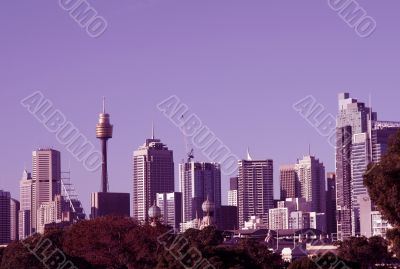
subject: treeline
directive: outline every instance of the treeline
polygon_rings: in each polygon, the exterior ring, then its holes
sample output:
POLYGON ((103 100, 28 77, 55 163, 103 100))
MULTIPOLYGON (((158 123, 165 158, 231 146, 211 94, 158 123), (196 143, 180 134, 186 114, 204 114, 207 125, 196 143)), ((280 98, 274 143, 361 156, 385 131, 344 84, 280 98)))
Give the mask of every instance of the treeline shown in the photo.
POLYGON ((222 245, 223 239, 222 233, 212 228, 208 228, 201 231, 191 229, 182 235, 173 235, 166 226, 152 227, 148 225, 140 225, 130 218, 105 217, 92 220, 84 221, 62 230, 58 229, 49 230, 42 236, 36 235, 23 241, 12 243, 0 253, 1 269, 41 269, 45 268, 82 269, 132 269, 144 268, 148 269, 187 268, 202 268, 206 269, 219 268, 266 268, 284 268, 280 255, 273 254, 264 244, 251 241, 244 241, 236 245, 222 245))

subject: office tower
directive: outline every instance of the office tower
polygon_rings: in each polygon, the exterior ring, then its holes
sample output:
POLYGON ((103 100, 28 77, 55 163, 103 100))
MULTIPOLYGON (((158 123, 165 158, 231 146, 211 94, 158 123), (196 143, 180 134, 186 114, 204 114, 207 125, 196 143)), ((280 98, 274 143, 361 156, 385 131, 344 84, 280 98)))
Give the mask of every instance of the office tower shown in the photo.
POLYGON ((180 228, 180 224, 182 221, 182 193, 178 192, 173 192, 171 193, 157 193, 156 197, 156 204, 161 210, 162 219, 164 225, 167 225, 173 228, 178 233, 180 228))
POLYGON ((20 202, 15 199, 10 199, 10 237, 11 241, 19 240, 19 218, 20 202))
POLYGON ((102 192, 108 192, 108 182, 107 159, 107 143, 108 139, 112 138, 113 131, 113 127, 110 123, 110 115, 105 112, 105 100, 103 97, 103 109, 102 113, 100 113, 99 117, 99 121, 97 125, 96 126, 96 138, 100 139, 101 141, 102 155, 102 177, 101 175, 102 181, 101 179, 102 185, 102 192))
POLYGON ((237 206, 238 187, 238 177, 233 177, 231 178, 230 179, 230 188, 228 192, 228 205, 231 206, 237 206))
POLYGON ((32 176, 33 180, 32 211, 31 215, 32 221, 32 228, 33 232, 36 232, 37 226, 37 211, 42 203, 51 202, 55 196, 61 194, 61 165, 60 152, 53 149, 40 149, 33 152, 33 159, 32 176))
POLYGON ((32 220, 31 215, 33 203, 32 204, 33 196, 33 188, 34 184, 31 174, 26 169, 23 171, 23 175, 20 181, 20 200, 19 223, 19 239, 21 240, 26 238, 31 235, 32 231, 32 227, 31 222, 32 220))
POLYGON ((310 202, 312 212, 325 213, 326 208, 325 199, 325 168, 323 164, 317 159, 313 156, 306 156, 295 164, 295 168, 296 174, 300 184, 301 197, 305 198, 307 202, 310 202))
POLYGON ((91 213, 90 218, 93 219, 98 217, 110 215, 114 215, 129 216, 131 211, 129 210, 130 204, 130 197, 129 193, 113 193, 109 192, 109 187, 107 161, 107 143, 108 139, 112 138, 113 131, 113 127, 110 123, 110 115, 105 112, 105 100, 103 97, 103 109, 99 116, 99 121, 96 126, 96 138, 101 139, 102 153, 102 163, 101 186, 102 192, 97 192, 91 193, 91 213))
POLYGON ((327 176, 327 181, 326 202, 326 214, 327 230, 328 236, 332 236, 332 234, 336 234, 337 232, 336 219, 336 177, 335 173, 328 173, 327 176))
POLYGON ((337 116, 336 135, 336 166, 337 218, 337 227, 338 239, 341 240, 345 239, 351 236, 353 231, 352 218, 353 213, 352 208, 352 186, 353 182, 352 175, 356 172, 352 167, 352 153, 353 135, 369 132, 368 131, 371 120, 376 120, 377 116, 376 113, 373 113, 371 108, 365 106, 365 104, 350 97, 349 93, 341 93, 339 96, 339 111, 337 116))
POLYGON ((133 217, 140 221, 148 221, 148 210, 153 204, 156 199, 156 193, 169 193, 174 192, 174 172, 173 151, 168 149, 166 145, 162 143, 160 139, 155 139, 153 128, 152 138, 146 140, 143 146, 139 147, 133 154, 133 217))
POLYGON ((11 221, 10 210, 10 202, 11 198, 10 193, 2 190, 0 190, 0 244, 6 244, 10 242, 11 240, 11 226, 10 219, 11 221))
POLYGON ((279 208, 269 209, 269 229, 272 230, 279 230, 288 229, 289 227, 289 215, 288 208, 282 207, 277 207, 279 208))
POLYGON ((263 225, 268 225, 269 213, 269 209, 272 209, 274 204, 273 191, 273 160, 239 160, 238 194, 239 227, 243 228, 246 221, 249 221, 251 217, 260 218, 263 225))
POLYGON ((371 129, 369 132, 353 135, 352 158, 352 221, 353 235, 362 235, 368 237, 378 234, 385 236, 388 225, 387 221, 382 220, 380 213, 376 210, 370 200, 367 189, 363 183, 363 176, 369 163, 378 163, 386 152, 388 148, 390 138, 400 130, 400 122, 372 121, 370 125, 371 129), (371 224, 376 224, 376 227, 372 227, 371 224))
POLYGON ((284 165, 280 167, 280 184, 281 200, 285 200, 287 198, 294 198, 301 197, 301 188, 300 183, 298 177, 296 173, 295 165, 284 165))
POLYGON ((347 238, 352 235, 356 236, 361 234, 361 225, 366 224, 360 218, 360 207, 359 200, 367 194, 367 190, 363 183, 363 175, 366 171, 368 164, 372 162, 376 163, 380 160, 382 155, 386 152, 389 138, 391 135, 395 134, 400 127, 400 123, 396 122, 382 121, 377 121, 377 114, 363 103, 351 98, 349 94, 339 94, 339 113, 337 119, 337 147, 336 151, 337 201, 337 219, 338 239, 342 240, 347 238))
POLYGON ((215 205, 215 209, 218 210, 221 206, 221 169, 219 164, 215 163, 188 162, 188 163, 179 164, 179 184, 180 192, 182 192, 183 208, 183 218, 182 222, 189 222, 196 218, 197 215, 201 219, 203 216, 202 203, 208 199, 215 205))

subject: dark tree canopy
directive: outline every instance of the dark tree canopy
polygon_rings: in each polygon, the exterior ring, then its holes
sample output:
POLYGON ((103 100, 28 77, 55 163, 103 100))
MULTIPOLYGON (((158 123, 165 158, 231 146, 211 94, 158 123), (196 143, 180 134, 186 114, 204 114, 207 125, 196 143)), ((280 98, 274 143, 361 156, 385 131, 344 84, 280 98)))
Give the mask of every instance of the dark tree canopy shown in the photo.
POLYGON ((201 230, 188 230, 184 235, 176 235, 169 232, 169 228, 161 225, 154 227, 147 225, 141 225, 129 218, 105 217, 92 220, 84 221, 62 230, 55 229, 47 231, 43 236, 35 235, 22 242, 16 242, 9 245, 3 252, 0 269, 18 269, 22 268, 39 269, 46 268, 42 262, 30 252, 29 248, 33 249, 45 240, 49 240, 54 248, 58 248, 64 253, 67 260, 72 262, 78 269, 179 269, 184 268, 183 263, 190 263, 190 253, 185 251, 195 250, 200 252, 200 261, 208 260, 216 269, 231 268, 242 268, 267 269, 282 268, 281 256, 271 253, 264 244, 249 241, 243 242, 238 245, 222 245, 223 239, 221 232, 212 227, 201 230))
POLYGON ((387 153, 383 157, 380 163, 376 164, 370 164, 367 172, 364 176, 364 182, 368 189, 369 194, 373 202, 388 221, 394 225, 400 226, 400 152, 400 131, 391 139, 387 153))

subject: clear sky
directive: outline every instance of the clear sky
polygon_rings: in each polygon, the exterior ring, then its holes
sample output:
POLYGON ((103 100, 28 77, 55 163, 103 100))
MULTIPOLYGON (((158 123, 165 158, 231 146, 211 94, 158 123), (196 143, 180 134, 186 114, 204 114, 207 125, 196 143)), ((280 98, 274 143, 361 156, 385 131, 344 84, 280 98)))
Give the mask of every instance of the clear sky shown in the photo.
MULTIPOLYGON (((1 133, 0 189, 11 191, 13 197, 19 198, 18 186, 24 165, 31 170, 31 151, 39 147, 51 146, 62 152, 63 170, 67 170, 70 162, 73 182, 84 205, 88 210, 90 192, 100 190, 100 172, 92 173, 85 170, 42 125, 20 105, 20 100, 38 89, 84 134, 97 146, 95 127, 101 107, 101 97, 105 95, 108 101, 107 108, 114 126, 114 136, 109 145, 109 174, 111 191, 132 191, 132 152, 151 135, 151 121, 155 122, 156 136, 174 150, 176 168, 185 154, 184 140, 181 132, 157 110, 156 104, 174 93, 237 155, 244 158, 248 146, 256 159, 273 158, 275 167, 275 191, 278 196, 278 165, 294 162, 308 152, 309 143, 313 153, 324 162, 328 171, 334 170, 334 151, 327 141, 292 108, 293 103, 310 94, 326 107, 326 113, 336 114, 338 92, 349 91, 355 97, 367 102, 369 94, 380 119, 399 120, 400 71, 400 4, 398 0, 375 1, 359 0, 360 5, 377 21, 377 30, 368 38, 360 38, 328 5, 327 1, 269 0, 149 0, 89 1, 108 22, 108 29, 100 38, 92 38, 54 1, 1 0, 0 5, 0 93, 1 133)), ((223 177, 223 197, 225 203, 228 179, 223 177)), ((195 152, 197 161, 208 161, 199 151, 195 152)))

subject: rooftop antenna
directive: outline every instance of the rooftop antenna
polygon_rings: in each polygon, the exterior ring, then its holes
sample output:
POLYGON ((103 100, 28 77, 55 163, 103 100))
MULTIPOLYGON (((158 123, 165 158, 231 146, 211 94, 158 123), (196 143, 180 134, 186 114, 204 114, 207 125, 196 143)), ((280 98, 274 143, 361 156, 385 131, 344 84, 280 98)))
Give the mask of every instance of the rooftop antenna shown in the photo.
POLYGON ((154 124, 154 121, 152 121, 152 139, 155 139, 154 124))
POLYGON ((309 144, 309 150, 308 148, 309 156, 311 156, 311 144, 309 144))
POLYGON ((102 109, 104 115, 105 113, 105 96, 103 96, 103 103, 102 101, 103 107, 103 111, 102 109))

